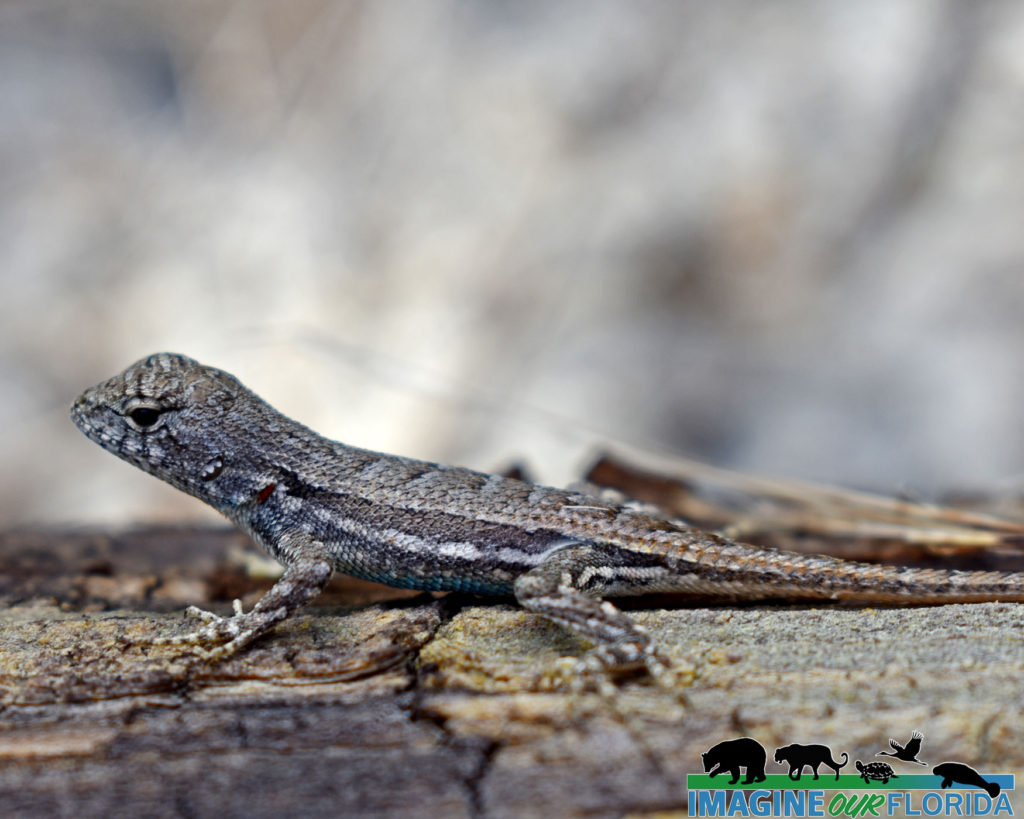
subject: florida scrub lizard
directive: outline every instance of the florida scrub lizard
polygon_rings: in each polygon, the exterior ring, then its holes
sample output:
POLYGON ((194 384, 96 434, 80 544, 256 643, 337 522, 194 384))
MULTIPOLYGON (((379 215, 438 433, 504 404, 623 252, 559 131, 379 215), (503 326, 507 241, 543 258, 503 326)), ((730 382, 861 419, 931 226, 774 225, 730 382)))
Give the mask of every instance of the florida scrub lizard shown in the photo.
POLYGON ((205 623, 186 638, 210 661, 225 657, 244 647, 319 594, 335 571, 399 587, 514 597, 523 606, 592 641, 596 646, 582 661, 585 667, 615 671, 644 666, 657 677, 667 669, 648 634, 605 598, 672 592, 687 598, 744 601, 761 599, 836 600, 907 604, 998 600, 1024 602, 1024 574, 916 569, 870 565, 750 546, 591 496, 469 470, 368 451, 331 441, 279 413, 229 374, 178 354, 160 353, 142 359, 114 377, 84 392, 71 407, 72 421, 102 448, 211 505, 239 526, 287 568, 283 575, 249 612, 222 617, 190 607, 205 623))

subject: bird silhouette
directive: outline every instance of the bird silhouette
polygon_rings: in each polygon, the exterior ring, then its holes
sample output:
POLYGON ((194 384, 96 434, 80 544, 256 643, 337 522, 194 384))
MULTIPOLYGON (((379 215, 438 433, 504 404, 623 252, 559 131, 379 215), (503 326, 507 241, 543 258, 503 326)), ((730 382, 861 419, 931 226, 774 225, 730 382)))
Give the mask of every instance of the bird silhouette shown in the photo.
POLYGON ((919 760, 916 757, 920 750, 924 736, 918 731, 914 731, 911 738, 905 746, 901 745, 895 740, 890 738, 889 743, 893 750, 892 752, 884 751, 876 753, 876 755, 890 756, 903 761, 923 765, 927 764, 919 760))

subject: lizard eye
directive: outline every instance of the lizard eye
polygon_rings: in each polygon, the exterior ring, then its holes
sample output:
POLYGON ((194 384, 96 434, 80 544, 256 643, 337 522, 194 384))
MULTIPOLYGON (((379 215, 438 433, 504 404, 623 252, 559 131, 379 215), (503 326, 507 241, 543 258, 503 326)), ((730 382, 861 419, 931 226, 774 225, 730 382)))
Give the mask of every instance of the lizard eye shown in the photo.
POLYGON ((141 407, 132 411, 130 414, 131 419, 140 427, 151 427, 156 423, 160 416, 160 412, 154 409, 145 407, 141 407))
POLYGON ((125 416, 130 425, 138 431, 151 431, 157 427, 162 419, 164 411, 162 407, 148 403, 141 403, 126 409, 125 416))

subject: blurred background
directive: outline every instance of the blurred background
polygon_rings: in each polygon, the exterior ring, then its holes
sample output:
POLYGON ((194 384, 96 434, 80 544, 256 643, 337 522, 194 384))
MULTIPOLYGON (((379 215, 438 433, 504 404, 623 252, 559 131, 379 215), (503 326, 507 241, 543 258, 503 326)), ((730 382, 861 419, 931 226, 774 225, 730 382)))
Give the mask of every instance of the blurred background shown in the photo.
POLYGON ((75 394, 154 350, 180 351, 234 373, 283 411, 328 435, 359 446, 493 470, 519 462, 544 483, 577 478, 603 442, 616 441, 741 469, 925 496, 964 486, 1015 493, 1024 487, 1024 321, 1024 4, 1003 1, 865 0, 666 2, 431 0, 410 3, 9 0, 0 7, 0 524, 193 519, 214 513, 94 447, 66 419, 75 394))

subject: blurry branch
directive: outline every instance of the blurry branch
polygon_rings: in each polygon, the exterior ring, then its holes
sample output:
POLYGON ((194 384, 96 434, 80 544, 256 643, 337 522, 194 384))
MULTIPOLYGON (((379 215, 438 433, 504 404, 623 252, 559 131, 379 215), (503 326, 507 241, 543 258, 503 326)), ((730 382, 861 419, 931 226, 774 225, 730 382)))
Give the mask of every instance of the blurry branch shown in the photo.
POLYGON ((639 459, 606 453, 591 469, 586 480, 599 486, 611 488, 643 502, 650 503, 701 528, 717 529, 733 539, 761 541, 787 548, 813 548, 862 557, 878 556, 884 550, 887 558, 903 559, 921 557, 905 547, 914 547, 933 555, 962 555, 976 552, 1019 551, 1024 543, 1024 516, 1017 518, 949 506, 917 502, 795 480, 753 476, 683 459, 662 460, 652 466, 649 458, 639 459))

